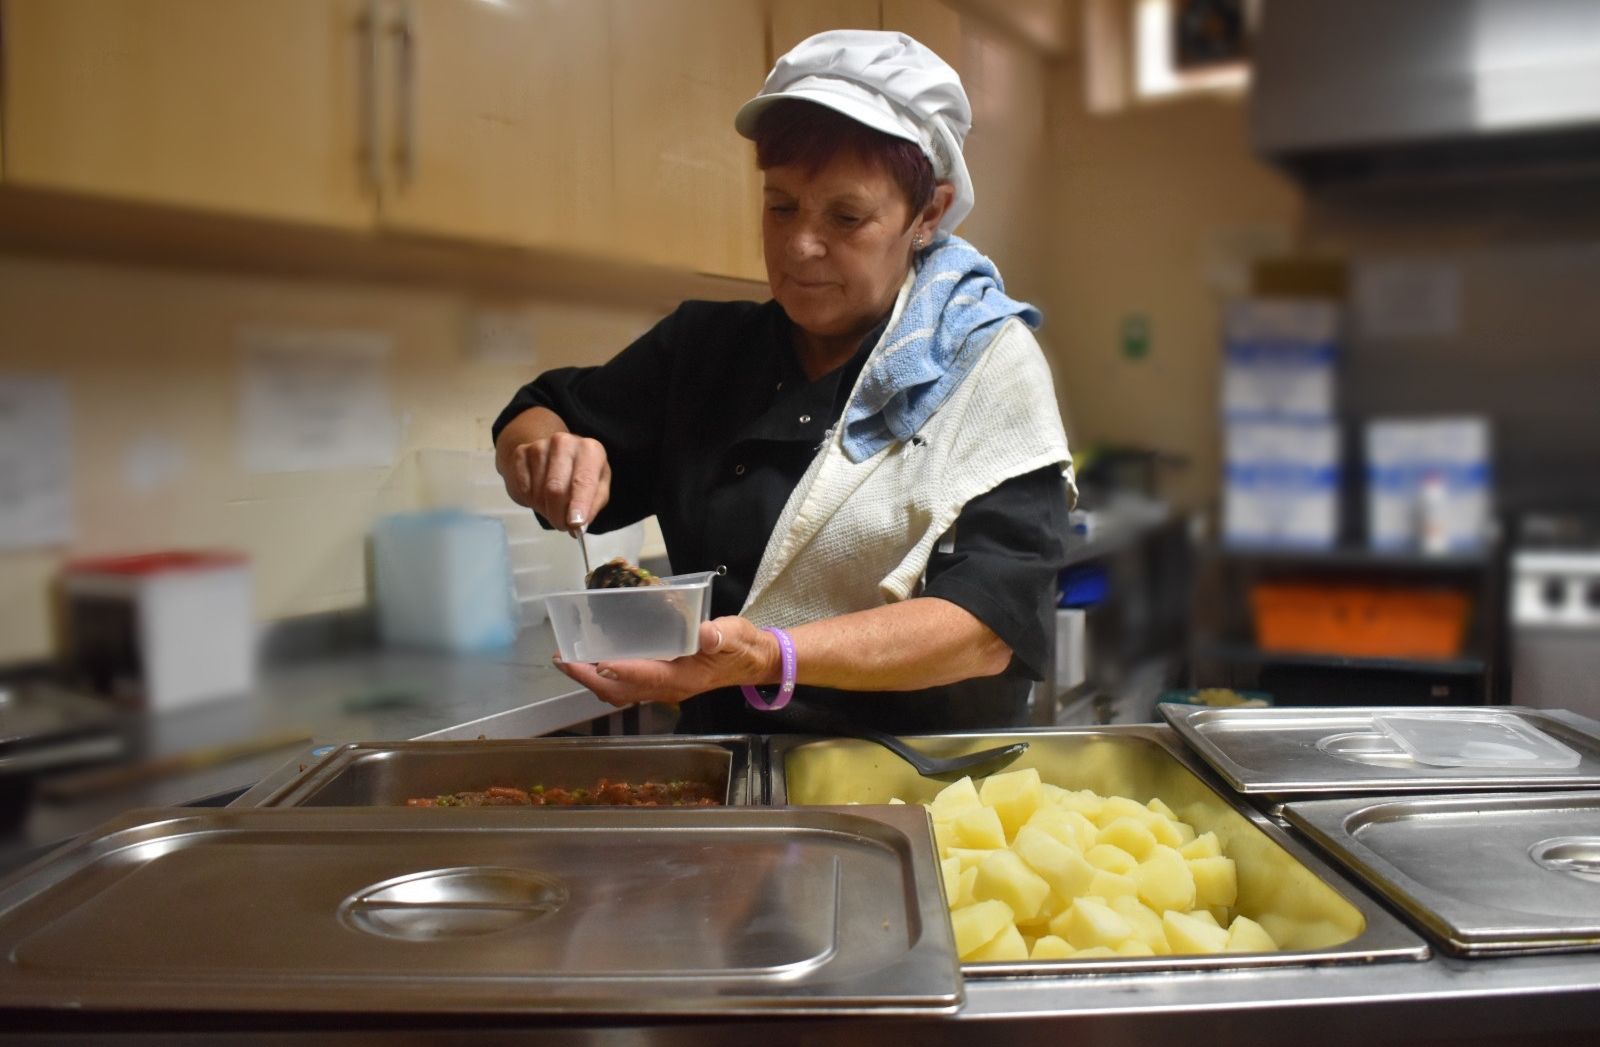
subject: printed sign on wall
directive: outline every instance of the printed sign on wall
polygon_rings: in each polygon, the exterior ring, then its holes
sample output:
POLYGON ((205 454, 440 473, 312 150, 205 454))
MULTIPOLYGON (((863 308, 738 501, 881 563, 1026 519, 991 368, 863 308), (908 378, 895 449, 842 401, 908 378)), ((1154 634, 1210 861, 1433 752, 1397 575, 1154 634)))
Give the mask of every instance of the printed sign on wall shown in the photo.
POLYGON ((66 544, 73 536, 71 493, 71 440, 69 402, 65 381, 57 376, 0 374, 0 549, 12 550, 66 544))
POLYGON ((355 331, 281 331, 247 330, 240 333, 240 448, 244 466, 249 472, 267 473, 386 467, 393 465, 399 441, 399 424, 391 402, 388 379, 390 339, 380 333, 355 331))

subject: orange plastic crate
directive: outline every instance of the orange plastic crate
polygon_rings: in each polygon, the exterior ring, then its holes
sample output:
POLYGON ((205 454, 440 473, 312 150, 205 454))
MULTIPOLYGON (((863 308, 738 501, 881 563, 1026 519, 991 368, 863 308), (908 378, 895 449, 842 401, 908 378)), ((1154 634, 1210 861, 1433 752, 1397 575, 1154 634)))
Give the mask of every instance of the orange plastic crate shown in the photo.
POLYGON ((1318 653, 1359 657, 1452 658, 1462 652, 1470 603, 1465 594, 1450 590, 1399 589, 1352 585, 1261 583, 1250 590, 1258 647, 1268 651, 1318 653))

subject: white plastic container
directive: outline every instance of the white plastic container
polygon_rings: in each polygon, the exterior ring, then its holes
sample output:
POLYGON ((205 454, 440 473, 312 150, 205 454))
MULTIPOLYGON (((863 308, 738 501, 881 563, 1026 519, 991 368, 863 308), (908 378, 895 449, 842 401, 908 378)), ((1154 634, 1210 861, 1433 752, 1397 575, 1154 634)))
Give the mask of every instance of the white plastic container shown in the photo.
POLYGON ((1563 769, 1577 766, 1582 761, 1579 753, 1512 714, 1487 710, 1420 710, 1410 714, 1391 713, 1373 717, 1376 725, 1417 762, 1432 766, 1482 768, 1563 769))
POLYGON ((251 567, 245 556, 231 553, 171 551, 141 555, 78 561, 64 568, 63 583, 71 661, 91 679, 92 686, 151 711, 165 711, 212 699, 246 693, 255 686, 255 629, 251 567))
POLYGON ((698 626, 709 618, 711 584, 715 571, 666 577, 662 585, 598 590, 578 589, 548 594, 544 601, 561 657, 566 661, 587 662, 626 659, 671 659, 698 652, 698 626))
POLYGON ((374 567, 380 634, 387 645, 464 652, 499 649, 514 643, 522 618, 515 596, 504 528, 496 519, 452 511, 391 515, 380 520, 374 530, 374 567))

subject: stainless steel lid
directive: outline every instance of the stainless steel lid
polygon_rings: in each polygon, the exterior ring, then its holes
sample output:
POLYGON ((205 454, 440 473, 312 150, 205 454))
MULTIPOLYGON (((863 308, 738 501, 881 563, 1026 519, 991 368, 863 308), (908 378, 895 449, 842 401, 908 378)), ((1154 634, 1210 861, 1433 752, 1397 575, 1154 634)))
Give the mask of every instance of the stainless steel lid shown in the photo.
POLYGON ((918 808, 773 810, 379 809, 135 811, 0 885, 0 1005, 73 1009, 677 1014, 935 1012, 959 1006, 961 983, 925 812, 918 808))
POLYGON ((1600 948, 1600 791, 1300 801, 1285 805, 1286 817, 1431 931, 1449 950, 1466 955, 1563 951, 1600 948))
POLYGON ((1380 728, 1378 717, 1475 712, 1467 709, 1398 707, 1222 709, 1161 704, 1161 712, 1189 746, 1241 793, 1286 796, 1323 793, 1439 792, 1517 788, 1600 788, 1600 736, 1590 729, 1598 725, 1567 713, 1499 706, 1494 710, 1546 735, 1580 754, 1578 765, 1568 768, 1436 766, 1417 761, 1380 728))

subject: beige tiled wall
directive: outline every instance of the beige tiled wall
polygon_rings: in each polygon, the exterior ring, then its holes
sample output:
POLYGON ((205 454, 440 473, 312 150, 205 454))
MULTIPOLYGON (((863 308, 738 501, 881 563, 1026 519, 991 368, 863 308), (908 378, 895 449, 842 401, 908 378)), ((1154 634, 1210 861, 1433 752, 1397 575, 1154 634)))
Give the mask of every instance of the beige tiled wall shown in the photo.
MULTIPOLYGON (((489 448, 488 424, 531 367, 472 361, 466 351, 467 314, 477 303, 461 295, 416 289, 219 276, 15 258, 0 259, 0 371, 60 375, 67 381, 71 400, 75 539, 65 548, 0 554, 0 663, 44 656, 53 648, 50 582, 64 558, 169 547, 224 547, 246 551, 255 564, 258 612, 263 619, 358 605, 367 597, 365 539, 376 516, 417 504, 411 465, 416 448, 489 448), (249 474, 238 465, 238 331, 249 328, 377 331, 392 339, 389 378, 392 402, 403 423, 400 451, 392 468, 277 474, 249 474), (140 447, 157 447, 176 467, 167 482, 145 490, 130 474, 128 462, 140 447)), ((604 359, 656 319, 651 312, 528 302, 509 306, 527 312, 540 367, 604 359)))

